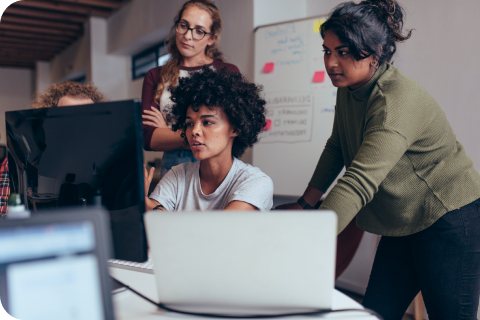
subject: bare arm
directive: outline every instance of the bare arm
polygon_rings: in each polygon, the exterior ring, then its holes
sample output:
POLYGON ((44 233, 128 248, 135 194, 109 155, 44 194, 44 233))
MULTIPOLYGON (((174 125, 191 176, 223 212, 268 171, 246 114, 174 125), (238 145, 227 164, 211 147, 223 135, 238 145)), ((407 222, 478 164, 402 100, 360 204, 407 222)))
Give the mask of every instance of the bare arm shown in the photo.
POLYGON ((181 136, 181 131, 175 132, 168 128, 156 128, 153 133, 150 143, 150 149, 157 151, 166 151, 173 150, 179 148, 183 148, 190 151, 190 147, 184 143, 184 139, 181 136))
POLYGON ((224 210, 231 210, 242 211, 255 210, 259 210, 256 207, 248 203, 241 201, 231 201, 224 210))
POLYGON ((168 128, 167 124, 163 115, 158 108, 152 106, 149 110, 143 110, 143 125, 156 128, 154 129, 150 142, 150 149, 157 151, 167 151, 183 147, 188 150, 190 149, 189 146, 184 144, 184 140, 181 136, 181 131, 175 132, 168 128))

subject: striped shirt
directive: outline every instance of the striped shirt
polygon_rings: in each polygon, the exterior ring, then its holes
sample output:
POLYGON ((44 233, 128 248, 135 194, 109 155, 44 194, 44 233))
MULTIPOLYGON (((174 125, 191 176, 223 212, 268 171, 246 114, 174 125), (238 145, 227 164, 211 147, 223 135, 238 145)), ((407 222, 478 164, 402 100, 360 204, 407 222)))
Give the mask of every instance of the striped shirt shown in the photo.
POLYGON ((3 161, 0 167, 0 216, 5 216, 7 212, 8 204, 8 198, 10 194, 9 180, 8 157, 6 157, 3 161))

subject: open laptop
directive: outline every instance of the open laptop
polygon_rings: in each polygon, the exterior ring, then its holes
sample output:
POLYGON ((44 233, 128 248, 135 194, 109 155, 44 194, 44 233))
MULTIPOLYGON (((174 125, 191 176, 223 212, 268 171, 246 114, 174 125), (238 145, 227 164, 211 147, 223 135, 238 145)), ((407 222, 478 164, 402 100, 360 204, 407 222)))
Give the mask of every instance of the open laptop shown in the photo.
POLYGON ((27 219, 0 221, 0 299, 3 306, 9 314, 18 319, 27 320, 43 319, 58 320, 107 320, 114 319, 107 265, 107 259, 111 257, 110 234, 106 212, 101 209, 75 210, 60 209, 52 213, 46 213, 27 219))
POLYGON ((242 212, 222 211, 200 212, 173 212, 149 211, 145 216, 148 243, 155 267, 155 275, 160 302, 172 308, 193 312, 227 312, 256 313, 303 312, 321 308, 331 308, 334 283, 337 219, 336 214, 331 211, 274 211, 266 212, 250 211, 242 212))

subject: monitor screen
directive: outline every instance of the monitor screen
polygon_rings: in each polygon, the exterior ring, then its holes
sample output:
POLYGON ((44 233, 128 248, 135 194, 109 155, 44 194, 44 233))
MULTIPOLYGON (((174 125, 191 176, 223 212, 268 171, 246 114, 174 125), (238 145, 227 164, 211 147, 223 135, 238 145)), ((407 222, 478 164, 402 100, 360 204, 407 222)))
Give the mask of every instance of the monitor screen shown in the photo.
POLYGON ((132 100, 87 105, 26 110, 6 112, 7 144, 11 193, 19 193, 32 213, 47 209, 76 206, 103 205, 110 213, 115 259, 141 262, 147 259, 146 241, 143 222, 143 214, 145 210, 143 178, 143 158, 141 128, 141 107, 139 101, 132 100))
POLYGON ((2 222, 0 228, 0 297, 7 312, 17 319, 99 319, 113 318, 109 288, 106 284, 107 277, 106 256, 109 252, 108 241, 99 232, 107 232, 101 218, 102 212, 93 210, 72 212, 65 211, 60 214, 46 214, 26 220, 14 220, 2 222))

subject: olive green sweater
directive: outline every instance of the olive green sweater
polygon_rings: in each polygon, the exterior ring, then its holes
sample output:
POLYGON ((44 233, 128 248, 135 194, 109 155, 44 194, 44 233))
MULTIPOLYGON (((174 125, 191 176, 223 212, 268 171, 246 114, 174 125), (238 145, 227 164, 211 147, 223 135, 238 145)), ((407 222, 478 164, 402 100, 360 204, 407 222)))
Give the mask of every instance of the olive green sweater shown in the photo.
POLYGON ((480 177, 463 147, 456 139, 443 111, 433 98, 417 83, 403 74, 390 64, 382 64, 369 82, 357 89, 339 88, 337 94, 336 109, 332 134, 328 140, 309 185, 325 192, 345 165, 347 169, 345 174, 324 200, 321 209, 329 209, 338 213, 338 233, 357 215, 357 226, 371 233, 390 236, 404 236, 424 230, 446 213, 470 203, 480 197, 480 177))

